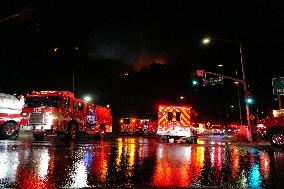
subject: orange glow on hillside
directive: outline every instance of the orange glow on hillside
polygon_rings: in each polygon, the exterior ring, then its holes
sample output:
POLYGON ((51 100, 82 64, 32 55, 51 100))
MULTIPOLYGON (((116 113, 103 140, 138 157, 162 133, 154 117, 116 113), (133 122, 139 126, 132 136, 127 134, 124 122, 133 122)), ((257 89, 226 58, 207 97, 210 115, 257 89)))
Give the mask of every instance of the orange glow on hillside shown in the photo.
POLYGON ((156 64, 161 64, 163 65, 167 63, 167 60, 165 56, 161 55, 143 55, 138 57, 133 61, 134 65, 133 63, 133 68, 135 71, 139 71, 139 70, 148 66, 151 64, 155 63, 156 64))

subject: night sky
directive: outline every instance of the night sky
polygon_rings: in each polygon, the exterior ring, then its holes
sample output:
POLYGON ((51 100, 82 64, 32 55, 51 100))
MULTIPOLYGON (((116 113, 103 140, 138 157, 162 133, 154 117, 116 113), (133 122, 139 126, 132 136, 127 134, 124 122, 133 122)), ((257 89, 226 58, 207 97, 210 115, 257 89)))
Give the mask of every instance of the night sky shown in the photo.
MULTIPOLYGON (((72 70, 75 70, 75 96, 81 98, 87 94, 92 96, 94 104, 111 105, 114 117, 129 116, 147 117, 156 119, 158 104, 191 104, 197 111, 201 121, 226 122, 228 119, 238 121, 238 96, 237 87, 229 80, 225 80, 223 85, 193 87, 191 83, 191 73, 198 68, 234 77, 237 69, 239 78, 241 76, 239 46, 221 41, 215 41, 206 47, 201 44, 201 39, 206 36, 235 41, 240 41, 243 47, 243 56, 249 87, 256 100, 256 104, 252 106, 252 113, 263 112, 260 117, 269 114, 272 109, 276 109, 278 104, 272 92, 271 80, 275 77, 284 76, 284 30, 284 3, 280 1, 229 1, 225 2, 209 1, 198 1, 199 3, 188 1, 114 1, 104 1, 100 3, 93 1, 76 2, 62 1, 2 0, 0 4, 0 92, 15 94, 25 94, 34 90, 67 90, 72 91, 72 70), (184 100, 180 101, 179 96, 185 96, 184 100), (223 63, 222 69, 216 66, 223 63)), ((241 95, 243 96, 242 86, 240 86, 241 95)))

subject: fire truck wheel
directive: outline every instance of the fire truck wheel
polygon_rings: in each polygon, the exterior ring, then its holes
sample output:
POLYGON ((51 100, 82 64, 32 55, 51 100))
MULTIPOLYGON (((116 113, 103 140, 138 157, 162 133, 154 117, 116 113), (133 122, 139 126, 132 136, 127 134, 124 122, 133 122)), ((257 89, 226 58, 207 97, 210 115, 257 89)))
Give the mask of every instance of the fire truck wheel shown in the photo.
POLYGON ((42 141, 44 138, 44 134, 39 134, 33 133, 33 136, 36 141, 42 141))
POLYGON ((275 130, 271 133, 270 137, 270 141, 271 145, 279 147, 284 147, 284 131, 281 129, 282 130, 278 129, 276 130, 275 130))
POLYGON ((67 138, 71 140, 72 141, 74 141, 78 139, 78 128, 76 124, 75 123, 71 123, 68 129, 67 138))
POLYGON ((1 138, 6 139, 13 139, 17 137, 18 133, 17 129, 16 128, 16 124, 9 122, 7 123, 6 123, 2 126, 0 134, 1 136, 1 138))

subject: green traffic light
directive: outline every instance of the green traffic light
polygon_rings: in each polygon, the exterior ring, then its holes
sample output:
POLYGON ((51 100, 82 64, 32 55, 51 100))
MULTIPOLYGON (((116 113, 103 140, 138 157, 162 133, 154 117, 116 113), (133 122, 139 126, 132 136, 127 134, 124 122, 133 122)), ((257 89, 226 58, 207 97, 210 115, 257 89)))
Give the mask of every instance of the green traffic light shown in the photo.
POLYGON ((198 80, 192 80, 192 84, 193 86, 197 86, 199 84, 198 80))
POLYGON ((254 100, 252 97, 247 97, 249 98, 245 98, 247 99, 245 100, 247 104, 254 104, 255 101, 254 100))

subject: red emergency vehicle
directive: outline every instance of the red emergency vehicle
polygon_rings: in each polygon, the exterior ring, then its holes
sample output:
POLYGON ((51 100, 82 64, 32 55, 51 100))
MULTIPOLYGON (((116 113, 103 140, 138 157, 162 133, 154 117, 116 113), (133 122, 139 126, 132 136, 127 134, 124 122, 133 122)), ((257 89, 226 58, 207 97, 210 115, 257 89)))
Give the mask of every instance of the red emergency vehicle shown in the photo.
POLYGON ((133 118, 121 118, 120 121, 120 132, 126 134, 142 134, 151 135, 155 134, 157 130, 157 126, 156 122, 149 119, 143 119, 137 118, 131 117, 133 118))
POLYGON ((78 138, 79 134, 87 134, 94 135, 106 132, 112 132, 112 116, 108 107, 96 106, 93 104, 89 104, 85 101, 75 98, 73 93, 66 91, 33 91, 32 93, 26 95, 25 104, 22 110, 23 124, 21 127, 22 130, 31 130, 35 139, 42 139, 45 135, 54 134, 64 135, 68 138, 74 140, 78 138))
POLYGON ((197 141, 197 133, 193 126, 192 119, 191 106, 165 106, 161 105, 160 107, 159 105, 158 120, 158 129, 157 134, 161 136, 163 142, 169 142, 171 138, 175 141, 180 140, 178 141, 184 140, 188 143, 196 143, 197 141))
POLYGON ((156 135, 158 128, 158 122, 153 120, 149 120, 148 122, 148 126, 147 133, 149 135, 156 135))
POLYGON ((284 109, 280 109, 282 110, 274 110, 273 113, 273 117, 263 119, 259 121, 257 127, 257 131, 266 139, 270 141, 271 145, 282 147, 284 146, 284 109))
POLYGON ((0 93, 0 138, 3 139, 10 139, 17 138, 19 129, 18 126, 20 122, 20 115, 22 108, 23 104, 24 104, 23 100, 24 99, 20 100, 13 95, 8 94, 0 93))

